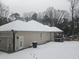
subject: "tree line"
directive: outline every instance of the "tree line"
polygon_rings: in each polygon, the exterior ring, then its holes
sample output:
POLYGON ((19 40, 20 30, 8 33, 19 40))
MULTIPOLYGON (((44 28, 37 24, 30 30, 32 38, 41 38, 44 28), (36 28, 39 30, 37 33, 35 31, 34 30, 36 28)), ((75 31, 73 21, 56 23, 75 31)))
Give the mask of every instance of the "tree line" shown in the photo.
POLYGON ((78 36, 79 32, 79 10, 78 6, 79 0, 68 0, 70 3, 70 14, 68 11, 62 10, 57 10, 52 7, 47 8, 44 12, 30 12, 26 13, 26 11, 22 16, 18 13, 17 12, 15 13, 10 14, 9 11, 10 11, 8 7, 0 2, 0 25, 2 25, 10 22, 16 20, 22 20, 27 22, 33 19, 34 20, 35 20, 45 25, 51 26, 49 27, 55 26, 63 30, 65 35, 69 35, 68 36, 77 34, 78 36))

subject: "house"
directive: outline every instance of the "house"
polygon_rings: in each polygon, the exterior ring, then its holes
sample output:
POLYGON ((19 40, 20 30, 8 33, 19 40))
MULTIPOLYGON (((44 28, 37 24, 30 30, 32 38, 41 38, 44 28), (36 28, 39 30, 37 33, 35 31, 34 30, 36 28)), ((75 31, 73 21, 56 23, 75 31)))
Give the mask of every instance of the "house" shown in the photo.
POLYGON ((61 30, 56 27, 49 27, 38 22, 33 20, 26 22, 20 20, 16 20, 16 21, 11 22, 7 24, 1 26, 0 29, 0 50, 6 51, 9 52, 14 52, 28 47, 32 46, 32 42, 35 41, 37 41, 38 44, 42 44, 48 41, 53 40, 54 40, 54 33, 57 32, 62 32, 62 30, 61 30))

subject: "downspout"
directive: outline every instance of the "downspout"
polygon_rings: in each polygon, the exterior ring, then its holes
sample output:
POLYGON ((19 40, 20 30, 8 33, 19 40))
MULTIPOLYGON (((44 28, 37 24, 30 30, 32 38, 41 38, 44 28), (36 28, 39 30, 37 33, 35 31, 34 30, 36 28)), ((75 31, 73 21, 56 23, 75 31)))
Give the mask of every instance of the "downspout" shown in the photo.
POLYGON ((15 52, 15 31, 13 30, 11 30, 13 35, 13 52, 15 52))

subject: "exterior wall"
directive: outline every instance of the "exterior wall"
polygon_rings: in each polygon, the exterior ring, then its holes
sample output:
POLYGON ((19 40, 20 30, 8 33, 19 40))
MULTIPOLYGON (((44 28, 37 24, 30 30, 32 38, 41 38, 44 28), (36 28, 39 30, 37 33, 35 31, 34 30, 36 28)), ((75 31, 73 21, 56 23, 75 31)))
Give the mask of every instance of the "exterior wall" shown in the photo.
MULTIPOLYGON (((15 32, 15 51, 19 51, 18 50, 32 46, 32 42, 37 41, 38 44, 42 44, 48 42, 46 41, 54 40, 54 33, 51 33, 51 37, 49 32, 15 32), (23 47, 18 46, 20 45, 19 42, 20 44, 18 37, 21 39, 24 39, 22 40, 23 44, 23 47)), ((11 52, 13 52, 13 33, 11 32, 6 32, 8 31, 4 32, 0 32, 0 50, 11 52)))
POLYGON ((13 43, 12 45, 13 42, 12 37, 13 39, 12 32, 9 32, 5 31, 7 32, 3 31, 5 32, 0 32, 0 50, 4 51, 8 51, 9 52, 13 51, 13 43))
POLYGON ((42 32, 42 37, 40 38, 42 38, 40 43, 45 43, 49 41, 50 41, 50 33, 48 32, 42 32))
POLYGON ((18 43, 19 40, 16 38, 22 36, 24 40, 23 39, 24 45, 23 43, 23 48, 28 48, 26 47, 32 46, 32 42, 35 41, 37 41, 38 44, 41 44, 46 42, 50 40, 50 33, 46 32, 16 32, 15 41, 16 41, 15 45, 15 49, 16 51, 20 49, 18 45, 19 41, 18 43))
POLYGON ((50 33, 50 37, 51 41, 54 41, 54 33, 50 33))

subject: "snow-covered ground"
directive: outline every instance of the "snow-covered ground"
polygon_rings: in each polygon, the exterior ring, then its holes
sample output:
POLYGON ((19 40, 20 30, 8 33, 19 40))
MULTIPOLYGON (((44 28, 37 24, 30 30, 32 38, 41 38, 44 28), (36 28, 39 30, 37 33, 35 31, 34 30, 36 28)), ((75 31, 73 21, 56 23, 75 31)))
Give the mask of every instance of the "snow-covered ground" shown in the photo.
POLYGON ((71 41, 67 42, 67 41, 62 43, 60 42, 51 42, 41 45, 37 46, 39 47, 35 49, 36 48, 30 48, 19 51, 14 53, 8 54, 9 53, 0 52, 0 59, 79 59, 79 42, 75 41, 71 41))

